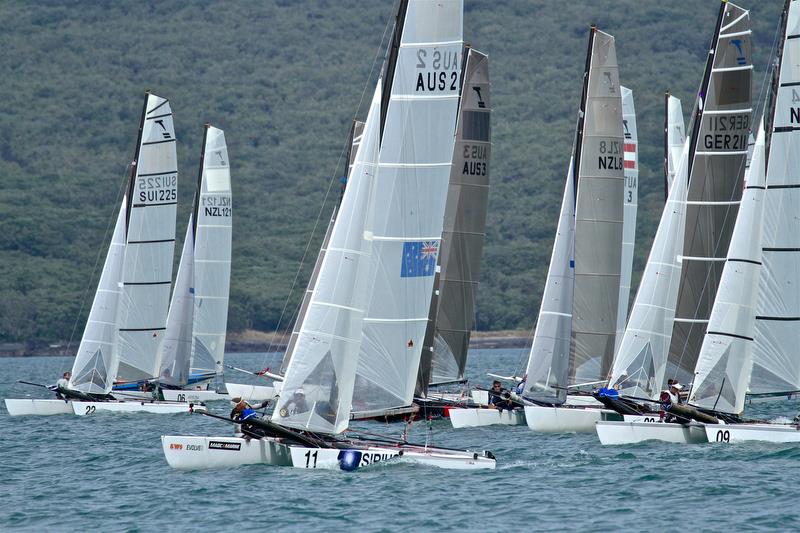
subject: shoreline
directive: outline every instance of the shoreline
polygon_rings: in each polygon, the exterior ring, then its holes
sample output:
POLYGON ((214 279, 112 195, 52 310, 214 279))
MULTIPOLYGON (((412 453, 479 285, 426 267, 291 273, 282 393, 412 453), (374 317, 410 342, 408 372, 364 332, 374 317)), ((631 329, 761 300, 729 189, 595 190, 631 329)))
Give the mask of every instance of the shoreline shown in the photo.
MULTIPOLYGON (((259 353, 266 352, 269 347, 271 352, 282 352, 286 350, 288 333, 278 334, 249 330, 242 332, 232 332, 228 335, 225 346, 225 353, 259 353)), ((527 331, 521 330, 505 330, 503 331, 473 331, 470 338, 469 349, 525 348, 530 346, 530 337, 527 331)), ((66 341, 54 344, 38 343, 0 343, 0 357, 34 357, 57 356, 75 356, 74 352, 78 349, 79 342, 72 343, 68 350, 66 341)))

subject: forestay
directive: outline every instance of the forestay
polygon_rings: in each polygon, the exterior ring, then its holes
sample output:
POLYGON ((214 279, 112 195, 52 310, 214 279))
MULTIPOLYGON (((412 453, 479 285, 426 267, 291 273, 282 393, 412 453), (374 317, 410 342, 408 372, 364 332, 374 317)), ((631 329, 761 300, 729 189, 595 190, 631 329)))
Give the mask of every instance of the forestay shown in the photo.
POLYGON ((127 211, 127 194, 123 199, 94 299, 73 366, 70 387, 85 393, 102 395, 110 393, 118 365, 115 347, 117 335, 116 323, 120 291, 119 284, 121 280, 125 246, 125 219, 127 211))
POLYGON ((281 425, 323 433, 339 433, 348 427, 355 374, 362 334, 362 322, 368 299, 368 283, 372 242, 366 226, 366 216, 376 176, 379 146, 380 112, 382 84, 379 79, 370 107, 361 144, 357 152, 350 178, 333 225, 329 241, 306 313, 300 326, 295 349, 286 370, 282 392, 275 408, 272 421, 281 425))
POLYGON ((766 146, 763 123, 759 130, 751 164, 745 182, 745 188, 718 291, 698 359, 689 402, 697 406, 726 413, 739 414, 744 410, 745 398, 751 373, 755 319, 754 311, 761 267, 761 240, 765 185, 764 152, 766 146))
POLYGON ((768 143, 767 186, 765 199, 764 232, 762 243, 763 267, 756 309, 756 321, 753 371, 750 386, 751 392, 758 393, 800 390, 800 358, 797 353, 800 342, 800 285, 797 278, 800 267, 800 233, 796 227, 800 214, 800 103, 800 8, 795 0, 788 4, 777 85, 773 86, 774 118, 766 126, 771 134, 768 143))
POLYGON ((309 306, 311 297, 318 278, 325 252, 329 244, 333 225, 349 178, 352 172, 355 159, 362 138, 365 122, 355 120, 352 125, 349 140, 349 147, 347 155, 347 170, 341 184, 341 195, 332 213, 318 254, 297 315, 281 365, 280 373, 284 375, 295 349, 301 326, 309 306))
POLYGON ((691 380, 719 283, 737 214, 746 162, 748 134, 751 123, 751 37, 749 13, 732 3, 726 2, 721 5, 716 32, 698 99, 692 128, 689 162, 689 185, 680 284, 670 348, 669 360, 672 366, 664 377, 671 377, 687 383, 691 380))
POLYGON ((232 229, 232 209, 229 160, 223 130, 207 125, 205 134, 197 188, 167 322, 165 340, 162 345, 160 381, 174 385, 185 385, 188 381, 190 367, 194 372, 222 374, 227 321, 230 278, 232 229))
POLYGON ((177 195, 177 173, 176 142, 169 100, 147 93, 142 116, 139 138, 128 195, 129 201, 126 216, 126 240, 118 318, 119 334, 118 344, 119 362, 118 378, 123 381, 133 381, 155 377, 158 372, 157 352, 165 330, 170 298, 174 248, 177 195))
POLYGON ((590 65, 584 103, 581 141, 576 159, 577 193, 575 215, 575 269, 570 356, 571 383, 595 382, 606 378, 614 357, 621 270, 621 253, 623 233, 624 148, 623 141, 622 107, 614 37, 593 28, 592 33, 590 65))
POLYGON ((413 398, 429 311, 435 271, 440 245, 454 143, 460 88, 463 6, 461 0, 411 0, 397 19, 404 22, 392 75, 387 76, 391 83, 381 143, 379 169, 371 200, 367 226, 373 247, 370 272, 369 303, 364 323, 353 411, 368 412, 409 405, 413 398))
POLYGON ((431 306, 430 319, 426 332, 420 367, 418 389, 423 394, 427 392, 427 385, 461 381, 464 377, 470 334, 474 324, 474 310, 484 239, 489 188, 490 126, 491 105, 488 56, 468 47, 459 110, 459 116, 444 218, 444 228, 431 306))
POLYGON ((638 139, 634 101, 632 91, 622 85, 621 89, 622 101, 624 144, 624 167, 625 185, 623 191, 624 198, 622 251, 617 321, 617 328, 615 340, 615 354, 616 354, 623 335, 628 315, 635 242, 637 210, 638 206, 638 139))

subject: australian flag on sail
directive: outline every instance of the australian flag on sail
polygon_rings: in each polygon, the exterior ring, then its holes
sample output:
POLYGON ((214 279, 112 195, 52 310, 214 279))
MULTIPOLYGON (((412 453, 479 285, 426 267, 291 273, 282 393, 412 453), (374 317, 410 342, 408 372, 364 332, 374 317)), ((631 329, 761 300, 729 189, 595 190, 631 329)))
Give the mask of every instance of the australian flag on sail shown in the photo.
POLYGON ((403 242, 403 248, 401 270, 401 278, 410 277, 421 277, 434 275, 436 267, 439 243, 435 241, 417 241, 415 242, 403 242))

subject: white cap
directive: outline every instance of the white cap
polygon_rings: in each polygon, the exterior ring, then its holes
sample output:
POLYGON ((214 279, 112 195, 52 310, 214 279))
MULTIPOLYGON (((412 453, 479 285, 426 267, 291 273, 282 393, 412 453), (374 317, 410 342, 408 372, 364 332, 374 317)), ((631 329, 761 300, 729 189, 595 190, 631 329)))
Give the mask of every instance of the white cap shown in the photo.
POLYGON ((675 388, 680 391, 681 390, 683 389, 682 385, 680 383, 676 382, 669 387, 674 388, 675 388))
POLYGON ((296 395, 298 394, 305 395, 305 393, 303 389, 302 388, 298 388, 294 393, 296 395))

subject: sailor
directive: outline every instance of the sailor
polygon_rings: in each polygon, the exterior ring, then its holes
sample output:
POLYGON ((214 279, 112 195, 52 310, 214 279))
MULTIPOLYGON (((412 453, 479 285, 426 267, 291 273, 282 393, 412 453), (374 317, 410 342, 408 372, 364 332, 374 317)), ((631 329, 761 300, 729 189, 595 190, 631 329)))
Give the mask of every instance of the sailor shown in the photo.
POLYGON ((290 415, 301 413, 308 411, 308 408, 305 396, 305 392, 302 388, 298 388, 294 393, 292 398, 287 404, 285 408, 290 415))
POLYGON ((55 386, 55 390, 56 394, 59 399, 64 399, 64 397, 59 391, 61 388, 66 390, 70 388, 69 383, 71 376, 71 372, 68 371, 63 373, 62 378, 58 379, 55 386))
POLYGON ((488 391, 489 401, 489 407, 501 410, 509 410, 513 409, 513 404, 510 400, 510 396, 509 391, 503 389, 500 381, 494 380, 491 390, 488 391))
POLYGON ((681 393, 683 388, 681 384, 677 381, 673 381, 673 383, 669 384, 669 391, 670 399, 672 403, 678 405, 682 404, 681 393))
POLYGON ((522 378, 522 379, 516 386, 514 391, 518 396, 522 396, 523 395, 527 379, 527 374, 525 374, 522 378))

